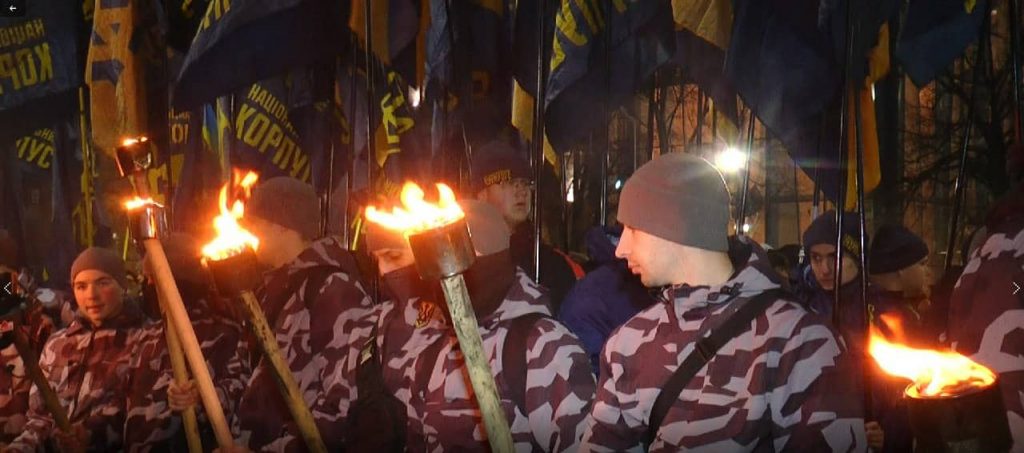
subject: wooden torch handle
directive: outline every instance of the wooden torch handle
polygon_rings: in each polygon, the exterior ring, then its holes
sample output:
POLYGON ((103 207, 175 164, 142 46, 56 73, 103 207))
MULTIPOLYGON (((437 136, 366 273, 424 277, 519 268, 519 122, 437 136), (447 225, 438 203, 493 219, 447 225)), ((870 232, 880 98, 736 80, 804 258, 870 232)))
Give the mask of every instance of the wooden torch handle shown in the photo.
POLYGON ((484 351, 478 325, 462 275, 458 274, 452 277, 442 278, 441 281, 461 350, 465 358, 472 387, 480 408, 489 443, 493 452, 500 453, 513 452, 513 445, 510 428, 501 404, 493 374, 484 351))
POLYGON ((326 453, 327 449, 321 437, 312 415, 304 400, 293 375, 278 346, 276 338, 266 319, 255 297, 251 291, 243 291, 240 296, 249 318, 253 332, 261 347, 274 375, 291 414, 309 451, 316 453, 326 453))
MULTIPOLYGON (((174 380, 179 386, 189 382, 189 373, 179 337, 168 315, 167 302, 163 293, 157 293, 164 320, 164 329, 167 347, 172 369, 174 380)), ((203 453, 196 412, 194 407, 188 407, 181 414, 186 435, 188 448, 190 453, 203 453)))
POLYGON ((26 333, 17 325, 12 333, 16 350, 21 357, 25 367, 27 375, 37 388, 43 399, 44 405, 52 415, 58 428, 66 434, 71 434, 72 430, 66 410, 60 403, 56 394, 40 368, 36 354, 30 345, 26 333))
POLYGON ((188 364, 194 375, 207 417, 212 425, 219 447, 233 447, 233 442, 231 434, 202 352, 172 274, 163 249, 158 239, 145 239, 143 243, 147 256, 151 261, 152 269, 158 292, 164 295, 167 313, 180 340, 188 364))

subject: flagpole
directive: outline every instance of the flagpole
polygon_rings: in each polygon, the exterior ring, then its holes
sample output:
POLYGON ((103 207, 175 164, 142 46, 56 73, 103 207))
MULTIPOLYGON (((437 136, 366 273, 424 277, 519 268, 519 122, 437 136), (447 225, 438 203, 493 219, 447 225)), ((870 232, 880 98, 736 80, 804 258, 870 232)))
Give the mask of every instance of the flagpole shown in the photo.
POLYGON ((372 9, 372 0, 364 0, 365 18, 364 16, 365 36, 365 65, 367 89, 367 182, 367 189, 369 194, 373 194, 375 190, 373 185, 374 179, 374 172, 376 145, 374 125, 375 109, 375 90, 373 54, 372 9))
POLYGON ((92 153, 90 152, 89 139, 90 135, 87 131, 87 117, 85 103, 85 86, 78 88, 79 106, 80 142, 83 165, 83 170, 80 183, 83 195, 83 214, 85 218, 85 232, 86 240, 83 246, 92 248, 94 239, 93 228, 93 202, 92 198, 93 194, 92 173, 92 153))
POLYGON ((702 145, 703 138, 702 136, 702 132, 704 124, 704 111, 706 102, 706 99, 702 91, 698 85, 697 92, 697 116, 696 121, 695 142, 698 146, 702 145))
POLYGON ((534 166, 533 171, 533 177, 535 184, 533 195, 534 225, 533 264, 532 274, 535 280, 540 284, 540 257, 542 226, 543 215, 540 204, 542 200, 542 170, 544 165, 545 121, 545 105, 547 84, 545 50, 547 0, 538 0, 537 29, 538 34, 537 45, 536 83, 534 109, 532 146, 534 166))
POLYGON ((741 235, 745 234, 742 227, 743 226, 747 208, 749 187, 750 183, 750 170, 754 137, 755 133, 755 114, 752 106, 750 106, 747 140, 746 159, 744 170, 743 186, 741 190, 741 202, 736 221, 736 233, 741 235))
POLYGON ((991 23, 989 11, 990 3, 985 1, 985 10, 980 38, 977 45, 975 64, 971 81, 972 85, 969 96, 966 119, 967 123, 964 129, 958 173, 955 183, 953 204, 953 208, 947 240, 947 248, 944 263, 944 271, 948 272, 952 266, 962 204, 966 183, 966 174, 969 146, 974 125, 975 104, 986 53, 985 49, 989 44, 989 36, 991 23))
POLYGON ((1014 105, 1013 112, 1014 113, 1015 139, 1016 143, 1024 143, 1024 100, 1022 100, 1021 86, 1022 82, 1021 73, 1020 48, 1021 42, 1021 18, 1018 0, 1007 0, 1009 7, 1009 13, 1011 69, 1012 85, 1014 105))

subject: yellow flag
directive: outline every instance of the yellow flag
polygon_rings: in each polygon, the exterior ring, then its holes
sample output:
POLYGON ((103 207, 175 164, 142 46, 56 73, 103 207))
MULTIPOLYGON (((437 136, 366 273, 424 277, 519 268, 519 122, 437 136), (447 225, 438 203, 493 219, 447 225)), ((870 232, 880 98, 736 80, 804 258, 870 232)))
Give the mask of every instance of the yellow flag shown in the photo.
MULTIPOLYGON (((515 81, 512 102, 512 124, 520 133, 523 138, 528 142, 532 141, 533 135, 534 106, 535 101, 533 96, 520 85, 518 81, 515 81)), ((544 154, 545 160, 551 164, 555 171, 556 175, 560 175, 561 169, 559 162, 559 158, 545 135, 544 146, 544 154)))
POLYGON ((731 0, 672 0, 673 15, 677 30, 684 28, 721 49, 728 49, 733 19, 733 12, 731 0))
MULTIPOLYGON (((865 195, 878 187, 881 180, 880 156, 875 108, 872 93, 873 84, 887 74, 890 69, 888 24, 883 24, 879 32, 878 43, 868 54, 868 74, 863 84, 858 91, 857 100, 860 105, 860 138, 863 154, 864 168, 863 172, 865 195)), ((855 119, 856 108, 853 102, 849 102, 846 113, 848 134, 847 135, 847 157, 848 169, 845 208, 850 209, 857 207, 857 158, 856 149, 857 131, 855 119)), ((854 100, 854 90, 850 86, 848 94, 850 100, 854 100)))
POLYGON ((105 152, 112 154, 114 148, 125 138, 145 134, 146 102, 145 89, 142 70, 145 62, 132 51, 132 40, 137 21, 138 0, 115 2, 96 0, 93 33, 89 48, 86 70, 86 82, 90 88, 92 128, 93 139, 97 146, 105 152))

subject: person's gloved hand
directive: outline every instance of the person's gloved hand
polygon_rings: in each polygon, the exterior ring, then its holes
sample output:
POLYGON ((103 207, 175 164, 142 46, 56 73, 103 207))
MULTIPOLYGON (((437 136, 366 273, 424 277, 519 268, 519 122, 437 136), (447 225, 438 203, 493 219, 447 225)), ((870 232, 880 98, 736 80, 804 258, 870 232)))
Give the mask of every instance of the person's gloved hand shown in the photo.
POLYGON ((173 380, 168 388, 168 404, 172 411, 179 412, 197 405, 200 399, 199 393, 194 380, 190 380, 180 385, 173 380))

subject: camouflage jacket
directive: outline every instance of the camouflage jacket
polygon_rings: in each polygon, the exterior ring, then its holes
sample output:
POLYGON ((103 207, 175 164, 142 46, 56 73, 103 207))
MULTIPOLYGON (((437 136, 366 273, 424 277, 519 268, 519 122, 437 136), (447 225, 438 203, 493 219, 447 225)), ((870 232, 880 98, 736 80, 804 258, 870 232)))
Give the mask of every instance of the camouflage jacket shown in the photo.
POLYGON ((1011 452, 1024 452, 1024 398, 1020 397, 1024 389, 1024 288, 1014 295, 1015 283, 1024 287, 1024 216, 1019 215, 989 229, 990 234, 970 258, 951 296, 949 339, 954 349, 998 373, 1014 445, 1011 452))
MULTIPOLYGON (((33 385, 27 374, 24 362, 13 343, 0 350, 0 445, 10 442, 21 433, 21 427, 27 421, 25 417, 29 407, 29 395, 33 385)), ((54 329, 53 323, 48 318, 40 316, 32 316, 29 322, 34 328, 26 332, 32 349, 37 356, 54 329)))
MULTIPOLYGON (((595 390, 595 385, 588 358, 579 341, 564 325, 550 317, 546 293, 521 270, 517 270, 513 285, 495 312, 479 320, 480 332, 510 426, 517 451, 563 451, 576 449, 595 390), (548 315, 538 320, 526 337, 525 370, 505 370, 502 360, 508 328, 512 320, 533 313, 548 315), (508 373, 519 373, 525 376, 524 402, 512 402, 508 373)), ((385 384, 407 408, 408 423, 406 448, 410 451, 488 451, 480 413, 472 394, 464 361, 453 330, 439 308, 432 303, 414 299, 403 303, 386 302, 378 308, 378 346, 381 350, 385 384), (429 376, 429 382, 416 382, 418 377, 429 376)))
MULTIPOLYGON (((40 357, 40 366, 54 389, 72 424, 83 426, 90 435, 89 451, 110 451, 124 448, 123 433, 128 393, 136 380, 152 378, 131 367, 145 333, 151 327, 135 304, 126 301, 122 312, 99 328, 94 328, 84 318, 77 318, 65 329, 58 331, 47 342, 40 357)), ((37 389, 33 387, 30 395, 29 420, 24 432, 8 446, 11 450, 28 452, 43 448, 55 427, 52 416, 46 408, 37 389)))
MULTIPOLYGON (((858 374, 850 368, 834 332, 825 321, 795 302, 779 299, 754 320, 752 329, 726 343, 710 361, 690 381, 666 415, 650 447, 651 451, 862 451, 866 448, 860 396, 849 383, 858 374)), ((618 329, 606 343, 601 360, 601 378, 589 425, 583 439, 584 451, 642 451, 652 406, 666 381, 692 351, 697 340, 722 323, 744 303, 764 291, 780 287, 762 250, 745 239, 734 240, 730 254, 737 272, 723 285, 716 287, 677 286, 666 289, 662 301, 646 309, 618 329)))
POLYGON ((25 416, 29 406, 29 394, 33 385, 26 373, 24 364, 14 345, 12 344, 0 351, 0 404, 0 445, 8 443, 20 433, 22 424, 26 421, 25 416))
MULTIPOLYGON (((339 269, 347 253, 337 239, 327 238, 315 242, 293 261, 265 275, 260 301, 277 340, 319 429, 322 438, 330 451, 339 451, 344 440, 344 421, 351 401, 355 398, 354 375, 359 346, 369 337, 373 322, 368 317, 372 309, 371 301, 358 280, 339 269), (320 266, 339 267, 337 271, 315 281, 310 281, 311 269, 320 266), (293 294, 285 294, 292 287, 297 289, 293 294)), ((254 450, 287 451, 302 451, 304 444, 281 395, 268 363, 262 357, 254 368, 240 401, 236 422, 239 438, 254 450)))
MULTIPOLYGON (((140 341, 141 345, 134 368, 150 370, 144 375, 153 379, 136 379, 129 397, 125 433, 126 443, 131 451, 168 450, 184 450, 186 445, 180 417, 170 411, 167 400, 168 387, 173 380, 173 374, 167 347, 164 322, 159 322, 147 329, 140 341)), ((243 339, 241 326, 236 321, 219 316, 210 309, 206 300, 193 298, 188 307, 188 313, 219 397, 221 404, 226 415, 235 412, 246 382, 251 372, 248 366, 248 345, 243 339)), ((202 429, 204 446, 216 446, 211 429, 202 429)), ((202 405, 197 408, 202 428, 210 428, 203 423, 202 405)))

